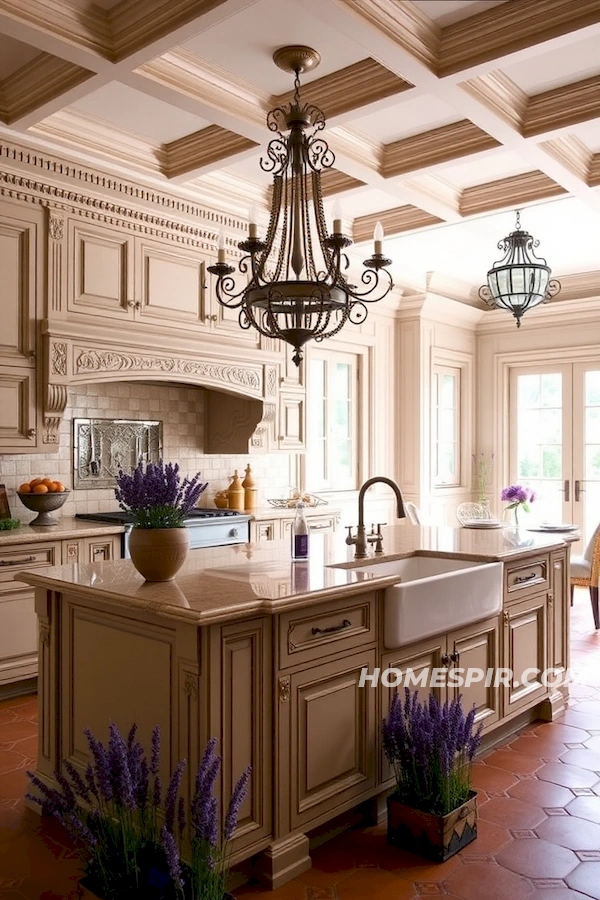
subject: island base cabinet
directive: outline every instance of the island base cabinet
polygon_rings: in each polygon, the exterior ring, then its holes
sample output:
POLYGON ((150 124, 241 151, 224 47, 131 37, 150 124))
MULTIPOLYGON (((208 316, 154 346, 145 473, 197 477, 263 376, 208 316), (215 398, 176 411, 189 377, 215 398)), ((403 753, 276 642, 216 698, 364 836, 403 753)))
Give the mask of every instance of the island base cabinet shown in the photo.
POLYGON ((504 696, 503 713, 507 717, 544 699, 548 691, 544 678, 548 662, 547 643, 547 601, 546 592, 518 602, 508 603, 503 615, 504 633, 504 663, 506 678, 503 689, 504 696))
POLYGON ((283 835, 314 827, 371 795, 376 788, 375 749, 377 744, 376 709, 377 690, 368 683, 360 687, 362 669, 372 673, 376 665, 376 652, 373 648, 302 671, 280 675, 277 682, 278 700, 278 823, 277 834, 283 835))

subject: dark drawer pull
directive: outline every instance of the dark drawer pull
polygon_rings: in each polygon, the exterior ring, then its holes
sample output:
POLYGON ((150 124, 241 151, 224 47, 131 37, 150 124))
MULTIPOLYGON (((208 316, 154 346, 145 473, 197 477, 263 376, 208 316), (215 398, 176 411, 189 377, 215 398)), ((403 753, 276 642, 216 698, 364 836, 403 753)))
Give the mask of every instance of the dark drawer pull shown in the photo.
POLYGON ((338 632, 346 628, 351 627, 351 623, 348 619, 344 619, 340 625, 333 626, 326 628, 322 629, 317 627, 312 627, 312 635, 323 634, 329 634, 338 632))
POLYGON ((0 561, 0 566, 6 567, 13 566, 22 565, 27 563, 36 561, 36 556, 30 556, 20 560, 4 561, 0 561))
POLYGON ((531 573, 530 575, 515 578, 515 584, 519 584, 531 581, 537 577, 537 573, 531 573))

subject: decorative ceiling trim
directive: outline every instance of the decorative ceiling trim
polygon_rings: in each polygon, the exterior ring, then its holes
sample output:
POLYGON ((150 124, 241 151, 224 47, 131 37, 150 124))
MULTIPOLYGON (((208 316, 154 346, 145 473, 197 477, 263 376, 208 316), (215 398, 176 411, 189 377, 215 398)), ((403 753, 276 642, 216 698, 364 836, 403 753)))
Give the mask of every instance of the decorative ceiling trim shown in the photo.
MULTIPOLYGON (((413 88, 412 84, 392 72, 371 58, 368 58, 308 83, 302 89, 304 99, 320 107, 328 120, 338 115, 369 105, 387 97, 394 96, 413 88)), ((273 98, 273 106, 280 106, 290 102, 294 93, 290 91, 273 98)))
POLYGON ((600 6, 596 0, 577 0, 577 4, 569 0, 545 0, 542 15, 536 0, 509 1, 448 26, 442 29, 437 72, 440 77, 451 75, 469 68, 592 25, 600 23, 600 6))
POLYGON ((575 135, 569 134, 540 144, 541 148, 581 180, 585 184, 589 185, 589 177, 593 156, 592 151, 575 135))
POLYGON ((107 14, 114 38, 113 43, 113 57, 117 61, 171 33, 176 29, 222 5, 226 0, 145 0, 133 3, 129 0, 120 0, 107 14))
POLYGON ((499 147, 500 143, 468 120, 461 121, 425 132, 385 145, 383 149, 383 160, 382 173, 385 178, 389 178, 412 171, 422 169, 476 153, 499 147))
POLYGON ((496 115, 517 131, 521 133, 527 110, 529 99, 528 95, 502 71, 498 70, 461 83, 460 87, 475 99, 488 107, 496 115))
POLYGON ((166 144, 162 145, 165 156, 165 160, 162 170, 164 175, 168 178, 173 178, 191 172, 252 149, 258 145, 236 133, 227 130, 219 126, 213 125, 166 144))
POLYGON ((523 129, 524 136, 530 136, 570 126, 582 122, 597 118, 600 105, 600 76, 596 76, 532 96, 529 102, 523 129))
POLYGON ((328 169, 323 171, 321 181, 322 191, 324 196, 329 196, 364 186, 364 182, 352 177, 337 169, 328 169))
POLYGON ((380 174, 383 154, 383 144, 349 127, 329 128, 327 136, 329 145, 336 155, 346 159, 356 164, 362 169, 380 174))
POLYGON ((356 218, 353 224, 353 236, 356 243, 372 239, 373 231, 377 221, 381 221, 387 235, 397 234, 416 230, 430 226, 443 223, 442 219, 429 214, 418 208, 411 205, 407 205, 356 218))
MULTIPOLYGON (((112 60, 111 30, 107 13, 94 3, 83 4, 77 0, 0 0, 0 24, 4 17, 22 23, 37 30, 42 31, 62 41, 76 45, 99 57, 112 60)), ((125 6, 125 0, 118 5, 125 6)))
POLYGON ((520 207, 541 199, 546 199, 567 193, 565 189, 542 172, 534 171, 467 188, 462 191, 460 202, 460 211, 462 215, 467 216, 514 206, 520 207))
POLYGON ((589 187, 595 187, 600 186, 600 153, 594 153, 590 162, 587 182, 589 187))
POLYGON ((2 99, 2 119, 6 124, 10 124, 92 77, 93 73, 83 68, 46 53, 41 53, 31 61, 14 72, 1 82, 0 87, 2 99))
POLYGON ((441 29, 428 17, 413 5, 405 0, 337 0, 340 4, 370 23, 378 31, 399 46, 432 72, 436 70, 439 51, 441 29))
POLYGON ((269 95, 262 95, 251 85, 241 79, 236 78, 219 67, 202 60, 194 54, 182 48, 178 48, 136 68, 136 73, 174 91, 192 98, 207 106, 227 113, 255 126, 259 125, 264 130, 266 116, 271 107, 269 95))

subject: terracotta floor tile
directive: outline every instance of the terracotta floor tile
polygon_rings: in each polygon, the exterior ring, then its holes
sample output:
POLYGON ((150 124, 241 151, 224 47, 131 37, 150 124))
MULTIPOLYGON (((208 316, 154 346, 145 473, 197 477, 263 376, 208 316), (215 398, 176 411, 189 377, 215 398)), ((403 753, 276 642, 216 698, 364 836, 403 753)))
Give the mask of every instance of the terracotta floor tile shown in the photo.
POLYGON ((506 828, 483 819, 479 815, 477 827, 478 832, 477 837, 473 842, 465 847, 460 853, 463 860, 474 856, 494 854, 512 840, 510 833, 506 828))
POLYGON ((543 764, 539 757, 530 755, 511 749, 508 750, 500 749, 493 752, 486 760, 486 764, 500 768, 516 774, 531 774, 541 767, 543 764))
POLYGON ((354 857, 351 849, 346 849, 336 840, 336 846, 329 846, 335 842, 330 841, 311 852, 312 865, 312 869, 327 873, 332 872, 337 872, 340 877, 356 868, 354 857))
POLYGON ((600 771, 600 750, 594 750, 586 746, 587 747, 580 749, 568 749, 561 757, 561 762, 571 765, 597 772, 600 771))
POLYGON ((22 798, 27 789, 28 781, 25 768, 20 769, 0 775, 0 800, 8 799, 9 800, 18 800, 22 798))
POLYGON ((412 884, 387 871, 379 869, 363 868, 356 871, 339 882, 336 886, 337 895, 340 900, 380 900, 411 900, 415 895, 415 890, 412 884))
POLYGON ((472 785, 475 790, 492 791, 505 791, 512 785, 516 783, 517 779, 515 775, 503 769, 481 763, 477 763, 473 766, 472 773, 472 785))
POLYGON ((560 817, 549 817, 535 829, 539 837, 558 845, 569 848, 574 851, 600 849, 600 825, 589 821, 572 816, 560 817))
POLYGON ((2 725, 1 738, 2 744, 9 743, 13 743, 21 740, 25 738, 32 738, 37 739, 37 727, 30 722, 17 720, 2 725))
POLYGON ((464 866, 445 883, 449 893, 455 894, 463 900, 526 900, 532 892, 532 887, 527 880, 495 864, 473 863, 464 866))
POLYGON ((589 738, 585 741, 585 746, 591 750, 595 752, 600 752, 600 735, 596 735, 589 738))
POLYGON ((509 795, 524 802, 533 804, 541 808, 548 807, 557 807, 564 806, 572 800, 574 795, 568 788, 546 781, 542 781, 537 779, 525 779, 516 783, 507 790, 509 795))
POLYGON ((596 796, 590 797, 581 796, 574 799, 567 804, 566 808, 569 814, 593 822, 600 824, 600 797, 596 796))
POLYGON ((534 890, 534 893, 529 896, 528 900, 589 900, 589 896, 565 887, 556 889, 554 888, 534 890))
POLYGON ((421 883, 440 883, 447 880, 455 871, 461 867, 462 863, 459 855, 454 856, 442 863, 434 863, 423 859, 417 856, 411 855, 413 859, 408 861, 403 869, 397 873, 402 877, 410 881, 421 883))
POLYGON ((579 864, 579 860, 573 852, 563 846, 556 846, 546 840, 527 839, 513 841, 510 845, 499 851, 495 858, 500 865, 511 871, 529 878, 541 878, 562 879, 568 874, 579 864))
POLYGON ((567 749, 564 742, 552 740, 550 736, 546 737, 539 737, 535 735, 522 735, 510 744, 510 749, 518 752, 538 758, 557 758, 567 749))
POLYGON ((581 712, 576 708, 574 709, 569 709, 562 715, 561 720, 565 725, 575 727, 581 730, 585 730, 589 729, 596 730, 600 729, 600 714, 596 715, 589 713, 581 712))
POLYGON ((257 885, 245 885, 237 889, 232 892, 235 898, 248 897, 252 897, 252 900, 307 900, 307 886, 295 880, 288 883, 275 891, 267 891, 257 885))
POLYGON ((511 797, 490 799, 480 812, 480 818, 510 829, 532 829, 542 822, 546 817, 541 808, 525 803, 520 800, 511 797))
POLYGON ((560 762, 552 762, 544 765, 536 774, 540 780, 548 781, 565 787, 574 788, 586 788, 594 786, 598 780, 598 776, 593 772, 574 766, 567 765, 560 762))
POLYGON ((548 738, 553 741, 572 742, 574 743, 583 742, 588 739, 588 735, 586 731, 566 724, 562 724, 562 717, 560 722, 549 722, 539 725, 535 729, 535 734, 541 737, 548 738))
POLYGON ((595 900, 600 900, 600 862, 583 862, 575 870, 568 875, 566 879, 568 886, 585 894, 595 900))

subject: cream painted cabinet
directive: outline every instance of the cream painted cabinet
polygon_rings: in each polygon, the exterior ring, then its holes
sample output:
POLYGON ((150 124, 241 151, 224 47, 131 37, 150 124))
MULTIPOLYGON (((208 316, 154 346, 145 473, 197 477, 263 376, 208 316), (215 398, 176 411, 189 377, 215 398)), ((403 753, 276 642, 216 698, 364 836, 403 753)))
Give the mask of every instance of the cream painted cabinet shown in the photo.
POLYGON ((121 534, 117 535, 106 535, 73 539, 65 539, 62 543, 62 564, 77 563, 97 563, 106 561, 117 560, 121 558, 121 534))
POLYGON ((503 687, 504 699, 504 717, 509 715, 531 705, 546 696, 548 689, 543 680, 543 674, 546 670, 548 654, 547 637, 547 593, 538 593, 520 601, 511 603, 506 606, 503 616, 504 626, 504 641, 503 664, 507 672, 508 680, 503 687))
POLYGON ((70 218, 68 230, 68 250, 67 307, 68 313, 140 323, 217 335, 222 333, 244 344, 258 346, 258 333, 253 329, 245 331, 239 327, 237 311, 225 310, 217 303, 210 273, 206 270, 212 259, 206 252, 169 241, 162 241, 70 218))
POLYGON ((556 670, 557 675, 568 670, 569 664, 570 618, 570 597, 568 563, 568 550, 564 549, 552 552, 550 559, 552 583, 552 590, 548 600, 549 607, 548 614, 549 666, 556 670))
MULTIPOLYGON (((292 507, 289 515, 282 517, 268 516, 268 514, 255 514, 250 523, 250 542, 270 541, 291 538, 291 532, 295 513, 292 507)), ((322 533, 333 533, 340 518, 340 512, 336 510, 322 513, 321 508, 304 509, 311 532, 322 533)))
POLYGON ((0 205, 0 270, 2 274, 2 327, 0 331, 0 453, 37 452, 39 441, 39 426, 37 413, 36 328, 36 300, 41 288, 41 235, 43 231, 43 211, 2 201, 0 205))

